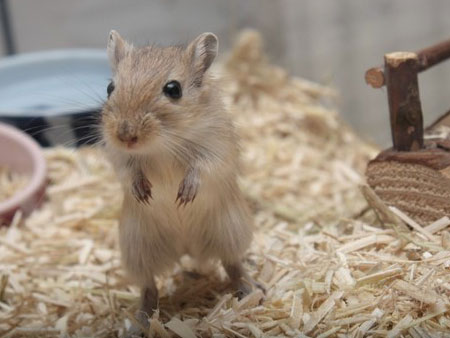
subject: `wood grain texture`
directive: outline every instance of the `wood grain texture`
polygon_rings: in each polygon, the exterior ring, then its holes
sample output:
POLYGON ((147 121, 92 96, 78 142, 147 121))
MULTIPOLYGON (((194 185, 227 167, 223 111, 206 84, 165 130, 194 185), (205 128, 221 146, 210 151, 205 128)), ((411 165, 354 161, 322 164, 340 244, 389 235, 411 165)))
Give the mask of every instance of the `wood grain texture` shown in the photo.
POLYGON ((446 166, 441 164, 450 160, 450 154, 444 151, 399 153, 389 151, 381 153, 375 160, 369 162, 366 174, 368 184, 386 204, 397 207, 422 225, 428 224, 444 216, 450 216, 450 177, 446 166))

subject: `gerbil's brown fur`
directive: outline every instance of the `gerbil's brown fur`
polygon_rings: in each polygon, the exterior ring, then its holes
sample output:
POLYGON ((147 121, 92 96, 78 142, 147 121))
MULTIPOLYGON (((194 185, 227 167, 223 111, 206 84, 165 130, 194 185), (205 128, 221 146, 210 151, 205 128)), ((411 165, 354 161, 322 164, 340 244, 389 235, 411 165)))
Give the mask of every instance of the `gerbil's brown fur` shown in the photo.
POLYGON ((107 153, 123 184, 124 192, 123 210, 120 223, 120 243, 124 266, 142 288, 142 310, 148 313, 157 306, 157 292, 153 278, 172 267, 182 255, 187 254, 200 261, 215 259, 221 260, 235 287, 245 294, 250 290, 242 280, 247 277, 241 266, 241 258, 251 242, 252 234, 251 220, 242 194, 237 184, 238 164, 238 149, 236 135, 231 121, 222 103, 220 91, 207 71, 217 53, 217 38, 211 33, 204 33, 186 47, 177 46, 167 47, 151 46, 136 48, 125 42, 116 32, 112 30, 108 45, 108 52, 114 75, 113 79, 114 89, 104 107, 102 115, 102 127, 107 153), (172 99, 163 93, 164 84, 174 80, 179 81, 183 95, 178 99, 172 99))

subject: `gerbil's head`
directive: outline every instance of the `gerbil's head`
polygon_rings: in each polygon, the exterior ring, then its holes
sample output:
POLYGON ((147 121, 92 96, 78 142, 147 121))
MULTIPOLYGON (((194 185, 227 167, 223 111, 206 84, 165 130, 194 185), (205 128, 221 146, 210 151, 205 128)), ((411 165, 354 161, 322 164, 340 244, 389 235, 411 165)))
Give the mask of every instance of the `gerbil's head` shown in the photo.
POLYGON ((135 153, 145 153, 155 145, 166 145, 171 142, 175 142, 180 137, 188 137, 189 130, 195 129, 195 123, 204 117, 213 100, 209 76, 205 73, 211 65, 217 54, 218 46, 217 37, 211 33, 204 33, 199 36, 187 46, 172 46, 168 47, 150 46, 137 48, 129 44, 115 31, 110 32, 107 49, 110 64, 113 72, 113 79, 107 88, 108 98, 103 108, 102 119, 103 134, 106 142, 118 149, 135 153))

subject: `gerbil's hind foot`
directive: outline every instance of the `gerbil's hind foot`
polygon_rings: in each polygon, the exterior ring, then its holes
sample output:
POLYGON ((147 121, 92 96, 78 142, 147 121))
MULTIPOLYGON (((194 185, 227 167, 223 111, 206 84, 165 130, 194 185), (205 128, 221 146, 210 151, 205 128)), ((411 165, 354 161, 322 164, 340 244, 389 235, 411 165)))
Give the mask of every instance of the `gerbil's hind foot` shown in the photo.
POLYGON ((241 262, 231 264, 224 264, 224 267, 231 281, 233 289, 235 290, 235 294, 238 299, 242 299, 253 291, 257 288, 261 290, 265 295, 266 291, 262 284, 256 281, 247 274, 244 269, 241 262))
POLYGON ((150 287, 146 287, 141 290, 141 303, 140 310, 137 311, 135 317, 137 323, 132 323, 131 327, 127 332, 125 336, 127 338, 142 337, 146 337, 150 325, 149 320, 158 307, 158 291, 154 282, 152 284, 150 287))
POLYGON ((144 332, 149 330, 149 317, 145 314, 141 312, 140 312, 136 314, 136 319, 139 323, 132 323, 131 327, 129 329, 124 336, 124 338, 136 338, 147 337, 147 334, 144 332))
POLYGON ((143 203, 149 204, 149 201, 152 197, 151 191, 152 185, 148 179, 143 175, 137 175, 139 176, 134 179, 132 186, 132 192, 134 196, 138 202, 143 203))
POLYGON ((135 318, 136 322, 131 323, 131 326, 124 336, 126 338, 147 337, 150 324, 149 320, 153 314, 153 311, 149 313, 145 312, 142 310, 138 310, 135 315, 135 318))
POLYGON ((251 277, 247 276, 246 278, 241 278, 241 279, 237 284, 235 287, 235 296, 240 300, 242 299, 251 293, 256 289, 260 289, 263 293, 264 295, 266 294, 266 290, 263 285, 251 278, 251 277))

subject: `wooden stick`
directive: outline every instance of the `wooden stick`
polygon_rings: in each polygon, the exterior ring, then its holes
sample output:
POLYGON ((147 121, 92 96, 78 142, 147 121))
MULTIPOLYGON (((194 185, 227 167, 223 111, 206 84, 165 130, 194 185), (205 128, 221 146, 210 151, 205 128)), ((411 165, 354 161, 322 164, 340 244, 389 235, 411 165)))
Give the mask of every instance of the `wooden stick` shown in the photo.
MULTIPOLYGON (((421 72, 449 58, 450 58, 450 39, 437 44, 423 49, 417 52, 418 59, 417 72, 421 72)), ((365 76, 366 83, 370 85, 374 88, 380 88, 386 84, 384 69, 381 65, 380 67, 373 67, 366 71, 365 76)))
POLYGON ((416 151, 423 148, 423 122, 422 111, 419 93, 417 72, 419 60, 417 54, 409 52, 397 52, 385 54, 385 77, 388 94, 388 98, 393 146, 396 151, 416 151))
POLYGON ((365 74, 365 79, 366 83, 370 85, 374 88, 380 88, 384 86, 385 84, 385 79, 384 72, 382 67, 373 67, 369 69, 368 69, 365 74))
POLYGON ((417 53, 419 58, 419 72, 423 71, 437 64, 450 57, 450 39, 446 40, 433 46, 431 46, 421 50, 417 53))

